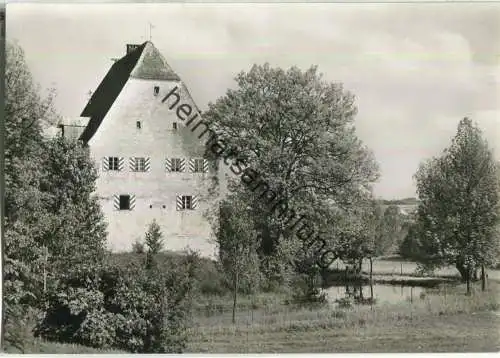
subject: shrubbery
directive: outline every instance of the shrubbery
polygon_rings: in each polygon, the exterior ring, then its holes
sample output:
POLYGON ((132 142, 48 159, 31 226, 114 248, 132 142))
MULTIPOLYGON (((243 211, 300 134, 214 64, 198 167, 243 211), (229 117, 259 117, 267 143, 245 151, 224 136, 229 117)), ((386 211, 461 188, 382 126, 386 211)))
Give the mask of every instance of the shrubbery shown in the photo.
POLYGON ((301 264, 297 264, 298 269, 292 281, 292 286, 293 290, 291 303, 302 305, 322 305, 327 303, 326 294, 320 290, 322 279, 319 268, 310 261, 304 260, 301 264))
POLYGON ((186 331, 191 310, 191 299, 194 271, 196 263, 196 255, 190 254, 183 258, 183 263, 168 271, 132 264, 125 268, 110 265, 99 270, 89 270, 70 273, 60 281, 59 287, 48 295, 47 300, 48 307, 46 315, 36 329, 36 334, 51 340, 81 344, 98 348, 117 348, 136 353, 181 353, 185 347, 187 340, 186 331))

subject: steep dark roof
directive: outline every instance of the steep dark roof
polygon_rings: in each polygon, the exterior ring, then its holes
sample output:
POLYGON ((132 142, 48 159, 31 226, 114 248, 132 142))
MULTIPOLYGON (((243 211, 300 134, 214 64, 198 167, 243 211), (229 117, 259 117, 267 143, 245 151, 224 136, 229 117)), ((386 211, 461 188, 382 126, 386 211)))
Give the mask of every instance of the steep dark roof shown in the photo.
POLYGON ((123 57, 119 60, 115 62, 99 85, 97 89, 93 94, 83 111, 80 117, 90 117, 89 123, 79 138, 86 144, 97 130, 105 116, 120 93, 129 78, 131 73, 135 67, 147 43, 147 41, 140 46, 123 57))
POLYGON ((129 78, 134 78, 150 80, 173 81, 180 81, 179 77, 170 67, 161 54, 151 42, 147 41, 113 64, 82 112, 81 117, 90 117, 89 123, 79 138, 86 144, 96 132, 114 102, 119 95, 129 78))
POLYGON ((171 69, 159 51, 150 42, 150 45, 145 47, 140 61, 132 72, 130 77, 151 80, 161 80, 180 81, 179 76, 171 69))

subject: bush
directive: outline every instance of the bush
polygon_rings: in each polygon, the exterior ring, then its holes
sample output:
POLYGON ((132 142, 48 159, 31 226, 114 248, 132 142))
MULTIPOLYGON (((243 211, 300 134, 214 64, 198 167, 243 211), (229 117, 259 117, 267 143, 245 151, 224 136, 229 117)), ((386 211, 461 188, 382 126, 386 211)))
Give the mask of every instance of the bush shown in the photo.
POLYGON ((145 244, 138 239, 136 239, 134 243, 132 245, 132 252, 138 254, 143 254, 146 252, 145 245, 145 244))
POLYGON ((90 310, 84 320, 74 334, 78 339, 79 343, 86 346, 97 348, 113 346, 116 339, 114 325, 109 323, 113 322, 113 314, 102 309, 90 310))
POLYGON ((38 312, 27 305, 15 304, 11 304, 4 302, 4 313, 3 322, 4 338, 2 343, 4 350, 10 351, 14 350, 22 353, 26 353, 26 349, 32 345, 34 340, 32 329, 36 321, 38 312))
POLYGON ((137 263, 132 263, 126 267, 109 265, 98 270, 78 271, 67 275, 47 298, 48 308, 46 315, 37 328, 36 334, 47 339, 68 343, 75 343, 100 348, 116 348, 136 353, 181 353, 185 348, 187 341, 187 331, 191 310, 191 297, 194 279, 195 266, 198 261, 195 255, 186 255, 180 263, 169 270, 161 270, 156 267, 149 268, 137 263))
POLYGON ((292 303, 300 305, 317 306, 321 306, 327 303, 326 293, 320 290, 315 283, 317 280, 317 275, 314 275, 314 273, 310 273, 306 274, 298 275, 297 276, 294 281, 293 285, 294 289, 292 295, 292 303))
POLYGON ((200 260, 200 265, 196 275, 196 279, 198 287, 199 292, 204 295, 213 295, 222 296, 226 294, 231 291, 228 285, 225 275, 220 267, 215 262, 208 260, 202 259, 204 260, 200 260))
POLYGON ((62 274, 57 282, 50 286, 50 290, 46 293, 45 300, 46 308, 44 318, 36 325, 35 334, 49 340, 65 343, 72 343, 89 344, 92 346, 101 348, 105 346, 89 343, 85 334, 81 335, 84 331, 87 324, 86 319, 95 319, 95 311, 98 312, 103 309, 104 299, 103 293, 99 291, 99 271, 90 266, 86 266, 79 269, 62 274))
POLYGON ((320 288, 322 284, 323 277, 319 268, 314 262, 312 258, 309 257, 302 260, 297 260, 296 265, 296 273, 292 280, 292 285, 294 289, 292 295, 292 302, 303 305, 323 305, 327 303, 326 294, 320 288))
MULTIPOLYGON (((199 293, 206 295, 214 295, 221 296, 233 291, 230 285, 227 281, 226 275, 216 262, 207 258, 198 257, 196 261, 194 277, 195 285, 194 289, 199 293)), ((174 269, 183 263, 186 257, 184 254, 168 252, 161 252, 156 255, 156 261, 159 268, 164 271, 168 271, 174 269)), ((145 253, 115 253, 111 255, 111 262, 118 267, 125 268, 133 263, 137 265, 143 265, 146 257, 145 253)))

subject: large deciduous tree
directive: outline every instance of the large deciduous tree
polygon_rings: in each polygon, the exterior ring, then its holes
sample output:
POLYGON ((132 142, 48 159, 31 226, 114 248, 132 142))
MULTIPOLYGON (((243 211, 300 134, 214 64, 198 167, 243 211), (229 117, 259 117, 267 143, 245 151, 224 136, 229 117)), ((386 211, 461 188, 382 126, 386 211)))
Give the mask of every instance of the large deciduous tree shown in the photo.
POLYGON ((41 163, 44 153, 44 140, 42 131, 46 124, 54 122, 56 117, 52 104, 53 96, 44 97, 40 95, 39 87, 35 84, 26 62, 23 50, 15 43, 6 43, 5 92, 5 133, 4 137, 5 179, 4 227, 5 233, 5 264, 4 268, 5 302, 15 304, 22 302, 32 301, 43 276, 41 267, 44 255, 41 245, 34 241, 34 235, 44 229, 46 221, 46 210, 42 204, 46 195, 40 191, 40 183, 44 174, 44 169, 41 163))
POLYGON ((416 175, 418 195, 420 200, 417 216, 417 222, 421 261, 427 266, 436 267, 448 264, 455 265, 467 285, 467 292, 470 293, 470 283, 474 270, 481 265, 493 265, 498 258, 499 248, 499 239, 495 232, 499 218, 499 190, 496 164, 492 152, 478 127, 468 117, 459 122, 457 133, 451 144, 440 157, 432 159, 421 165, 416 175))
POLYGON ((97 265, 104 257, 105 226, 99 204, 93 193, 97 173, 89 156, 88 150, 78 143, 59 138, 48 139, 44 135, 44 129, 56 122, 58 117, 52 104, 53 92, 44 97, 34 82, 22 50, 17 44, 9 43, 6 49, 6 79, 5 167, 5 205, 4 280, 5 284, 4 301, 7 307, 4 322, 22 322, 26 307, 46 308, 44 298, 49 291, 56 290, 63 275, 97 265))
MULTIPOLYGON (((231 191, 240 193, 253 212, 253 217, 259 234, 262 239, 259 251, 262 258, 280 251, 279 243, 290 242, 294 232, 287 230, 287 225, 301 214, 313 216, 307 231, 314 232, 313 236, 331 233, 333 221, 327 220, 332 213, 324 205, 337 208, 349 205, 353 196, 363 189, 369 189, 371 183, 378 178, 378 170, 372 154, 355 135, 354 119, 357 111, 352 94, 344 89, 342 85, 325 81, 314 66, 304 72, 295 67, 285 70, 267 65, 254 65, 248 73, 242 72, 236 77, 237 89, 227 91, 226 95, 209 105, 209 110, 204 113, 204 121, 217 135, 218 154, 230 171, 239 177, 230 177, 228 185, 231 191), (286 214, 279 205, 274 204, 279 200, 288 209, 293 209, 295 215, 286 214), (324 212, 327 216, 317 218, 319 212, 324 212)), ((290 245, 297 248, 301 245, 290 245)))

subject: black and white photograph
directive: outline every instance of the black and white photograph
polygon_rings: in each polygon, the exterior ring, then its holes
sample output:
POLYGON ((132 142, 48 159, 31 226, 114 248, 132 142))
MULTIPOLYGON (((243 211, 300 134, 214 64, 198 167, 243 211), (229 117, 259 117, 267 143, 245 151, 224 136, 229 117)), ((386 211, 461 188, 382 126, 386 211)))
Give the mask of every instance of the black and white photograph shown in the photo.
POLYGON ((14 354, 174 353, 179 354, 393 353, 500 352, 500 2, 266 2, 79 2, 9 1, 2 11, 2 83, 0 183, 2 254, 2 352, 14 354))

